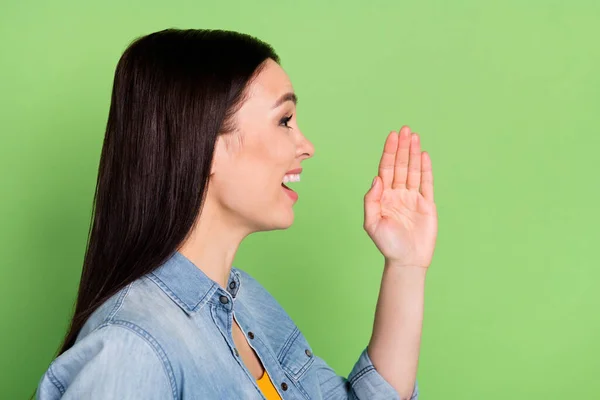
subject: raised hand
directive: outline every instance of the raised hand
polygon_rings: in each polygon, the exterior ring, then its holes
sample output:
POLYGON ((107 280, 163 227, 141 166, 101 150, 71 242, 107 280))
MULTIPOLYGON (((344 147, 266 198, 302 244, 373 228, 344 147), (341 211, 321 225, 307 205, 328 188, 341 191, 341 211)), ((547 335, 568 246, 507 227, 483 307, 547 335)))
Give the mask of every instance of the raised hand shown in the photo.
POLYGON ((419 135, 411 132, 409 127, 403 126, 399 133, 391 132, 386 139, 378 173, 371 188, 364 197, 364 229, 390 265, 399 266, 410 266, 428 268, 432 260, 437 234, 437 210, 434 201, 432 165, 428 152, 421 152, 419 135))

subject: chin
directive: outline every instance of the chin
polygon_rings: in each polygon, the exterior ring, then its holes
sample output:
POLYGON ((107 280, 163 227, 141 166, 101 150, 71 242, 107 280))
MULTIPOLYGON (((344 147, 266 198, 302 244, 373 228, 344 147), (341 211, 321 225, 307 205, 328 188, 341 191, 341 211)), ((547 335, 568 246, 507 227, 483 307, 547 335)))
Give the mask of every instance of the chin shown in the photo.
MULTIPOLYGON (((281 230, 288 229, 293 224, 294 220, 294 211, 290 208, 289 210, 285 211, 278 215, 277 222, 273 221, 263 230, 267 231, 274 230, 281 230)), ((273 216, 273 214, 270 215, 273 216)))
POLYGON ((294 220, 294 214, 292 210, 288 215, 282 217, 279 224, 277 229, 288 229, 293 224, 294 220))
POLYGON ((292 225, 294 221, 294 219, 293 214, 292 216, 288 222, 284 224, 284 226, 280 229, 286 229, 292 226, 292 225))

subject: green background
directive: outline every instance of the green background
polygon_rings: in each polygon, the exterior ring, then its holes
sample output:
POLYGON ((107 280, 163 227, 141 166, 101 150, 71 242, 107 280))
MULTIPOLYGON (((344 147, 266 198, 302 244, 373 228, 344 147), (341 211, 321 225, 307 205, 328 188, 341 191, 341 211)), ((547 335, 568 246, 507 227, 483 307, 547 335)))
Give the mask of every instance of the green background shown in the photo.
POLYGON ((598 232, 600 191, 597 187, 600 103, 600 1, 456 1, 452 2, 346 1, 148 1, 52 2, 3 0, 0 15, 0 191, 0 324, 0 399, 25 399, 35 388, 65 333, 81 270, 114 70, 121 53, 133 38, 168 27, 232 29, 254 35, 274 45, 299 97, 298 124, 317 149, 314 158, 304 162, 303 181, 294 185, 300 195, 292 228, 252 235, 242 244, 234 264, 254 275, 283 305, 320 356, 345 377, 370 337, 384 260, 362 228, 363 197, 374 177, 386 134, 407 124, 422 136, 422 147, 432 155, 440 233, 427 280, 422 344, 418 375, 422 399, 600 399, 600 350, 598 232))

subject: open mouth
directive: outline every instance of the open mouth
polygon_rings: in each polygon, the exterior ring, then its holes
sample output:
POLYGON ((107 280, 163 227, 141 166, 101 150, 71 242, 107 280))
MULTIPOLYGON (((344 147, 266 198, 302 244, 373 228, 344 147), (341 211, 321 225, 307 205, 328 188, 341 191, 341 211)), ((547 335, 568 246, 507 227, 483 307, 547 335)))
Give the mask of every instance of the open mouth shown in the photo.
POLYGON ((291 182, 299 182, 300 180, 300 175, 299 173, 297 174, 286 174, 283 179, 281 185, 284 191, 287 195, 289 197, 295 202, 298 198, 298 194, 284 183, 291 182))
POLYGON ((282 187, 293 192, 294 192, 293 189, 292 189, 284 184, 285 183, 281 183, 282 187))
POLYGON ((283 183, 281 185, 283 190, 288 197, 294 202, 296 202, 298 199, 298 193, 293 190, 287 186, 283 183))

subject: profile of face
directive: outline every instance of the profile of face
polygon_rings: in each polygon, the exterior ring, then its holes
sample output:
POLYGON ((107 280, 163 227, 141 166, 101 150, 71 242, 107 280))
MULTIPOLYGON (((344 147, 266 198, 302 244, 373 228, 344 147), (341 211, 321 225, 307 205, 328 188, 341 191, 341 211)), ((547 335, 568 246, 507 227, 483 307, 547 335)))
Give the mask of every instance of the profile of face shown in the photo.
POLYGON ((301 168, 301 162, 314 155, 314 146, 301 132, 297 123, 296 102, 293 98, 293 88, 289 78, 279 64, 270 58, 265 61, 265 67, 247 87, 249 97, 233 117, 237 131, 226 137, 220 135, 216 144, 206 200, 211 209, 224 222, 243 229, 248 233, 276 229, 285 229, 291 225, 294 219, 293 206, 297 200, 297 194, 285 188, 282 184, 287 174, 286 184, 293 188, 299 183, 287 183, 290 171, 301 168))

